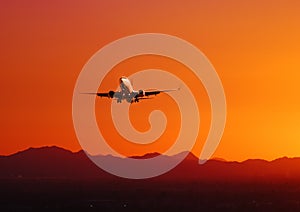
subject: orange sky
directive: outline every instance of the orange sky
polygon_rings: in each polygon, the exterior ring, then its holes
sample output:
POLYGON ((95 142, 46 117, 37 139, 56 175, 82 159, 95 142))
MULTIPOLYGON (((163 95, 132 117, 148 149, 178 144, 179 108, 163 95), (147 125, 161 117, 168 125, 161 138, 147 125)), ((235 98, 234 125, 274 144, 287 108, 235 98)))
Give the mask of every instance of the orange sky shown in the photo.
MULTIPOLYGON (((232 160, 241 160, 252 158, 272 159, 283 156, 300 156, 300 98, 298 98, 300 89, 300 27, 300 2, 296 0, 275 0, 271 1, 251 0, 242 1, 236 0, 189 1, 182 3, 176 0, 171 3, 158 1, 96 1, 53 1, 47 2, 30 0, 26 1, 1 1, 0 6, 1 81, 0 86, 2 100, 0 105, 1 129, 0 155, 6 155, 31 147, 37 147, 47 145, 56 145, 75 151, 80 149, 72 124, 72 95, 76 80, 83 66, 96 51, 110 42, 127 35, 148 32, 156 32, 170 34, 183 38, 198 47, 210 60, 221 78, 225 91, 227 102, 227 121, 224 135, 214 156, 232 160)), ((199 151, 196 147, 195 154, 199 151)))

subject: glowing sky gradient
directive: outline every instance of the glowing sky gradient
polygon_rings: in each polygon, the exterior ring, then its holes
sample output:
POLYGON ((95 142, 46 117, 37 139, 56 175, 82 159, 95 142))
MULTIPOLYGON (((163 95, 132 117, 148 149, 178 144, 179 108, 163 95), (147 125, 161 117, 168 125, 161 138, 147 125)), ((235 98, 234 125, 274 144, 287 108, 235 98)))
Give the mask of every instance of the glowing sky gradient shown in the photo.
MULTIPOLYGON (((227 100, 227 122, 223 138, 214 156, 232 160, 241 160, 252 158, 272 159, 283 156, 300 156, 300 42, 300 2, 296 0, 274 0, 270 1, 252 0, 241 1, 237 0, 188 1, 183 3, 179 1, 164 2, 155 0, 151 1, 36 1, 32 0, 24 1, 0 1, 0 32, 1 55, 0 59, 1 71, 0 83, 1 97, 0 111, 1 115, 0 154, 7 155, 31 147, 50 145, 56 145, 75 151, 81 148, 75 136, 72 121, 72 93, 77 77, 86 61, 99 49, 113 40, 136 33, 155 32, 170 34, 183 38, 196 46, 205 53, 216 69, 223 83, 227 100)), ((200 147, 194 147, 196 155, 200 151, 200 147)))

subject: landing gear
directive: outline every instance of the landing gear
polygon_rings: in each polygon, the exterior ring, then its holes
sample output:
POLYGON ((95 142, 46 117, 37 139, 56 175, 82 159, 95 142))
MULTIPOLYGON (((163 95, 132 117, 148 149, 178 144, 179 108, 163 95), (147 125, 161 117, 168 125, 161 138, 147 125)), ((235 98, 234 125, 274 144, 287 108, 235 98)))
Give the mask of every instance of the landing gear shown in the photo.
POLYGON ((121 103, 121 99, 117 99, 117 103, 121 103))
POLYGON ((134 103, 139 102, 139 99, 135 98, 133 99, 135 100, 131 100, 131 103, 134 103))

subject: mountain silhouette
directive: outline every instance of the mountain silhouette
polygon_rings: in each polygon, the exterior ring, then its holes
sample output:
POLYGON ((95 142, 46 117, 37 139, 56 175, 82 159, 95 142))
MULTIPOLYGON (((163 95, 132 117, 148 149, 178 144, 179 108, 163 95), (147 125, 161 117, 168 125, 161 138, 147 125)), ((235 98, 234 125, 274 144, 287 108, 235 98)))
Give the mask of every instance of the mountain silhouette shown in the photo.
POLYGON ((140 156, 131 156, 128 158, 139 159, 147 159, 156 157, 162 155, 159 153, 155 152, 153 153, 148 153, 144 155, 140 156))
MULTIPOLYGON (((229 162, 219 158, 208 160, 205 164, 200 165, 196 156, 188 152, 184 152, 173 156, 163 156, 168 160, 179 157, 183 154, 187 154, 186 158, 177 166, 170 171, 154 179, 183 181, 187 180, 210 181, 262 181, 297 180, 300 176, 300 158, 281 158, 271 161, 256 159, 251 159, 241 162, 229 162)), ((82 150, 74 153, 59 147, 51 146, 53 147, 30 148, 12 155, 0 157, 0 178, 4 179, 27 178, 35 179, 44 178, 73 179, 116 179, 117 177, 110 174, 97 167, 86 155, 82 150)), ((135 156, 129 157, 136 159, 146 159, 158 156, 160 153, 150 153, 142 156, 135 156)), ((110 155, 105 156, 99 155, 98 158, 108 160, 117 158, 110 155)), ((119 158, 121 161, 126 159, 119 158)))

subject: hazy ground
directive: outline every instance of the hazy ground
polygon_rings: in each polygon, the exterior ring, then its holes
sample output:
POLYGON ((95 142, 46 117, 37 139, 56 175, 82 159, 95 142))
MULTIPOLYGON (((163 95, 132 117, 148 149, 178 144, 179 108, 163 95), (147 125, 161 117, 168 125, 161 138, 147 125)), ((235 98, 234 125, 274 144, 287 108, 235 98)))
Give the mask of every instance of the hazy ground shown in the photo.
POLYGON ((28 180, 21 179, 17 180, 0 180, 0 211, 64 211, 68 210, 93 211, 131 211, 135 210, 140 211, 155 211, 159 210, 168 211, 246 211, 300 211, 300 183, 295 182, 274 184, 268 183, 221 183, 179 182, 181 183, 150 180, 134 181, 128 180, 102 181, 82 181, 78 180, 74 181, 66 180, 28 180))

